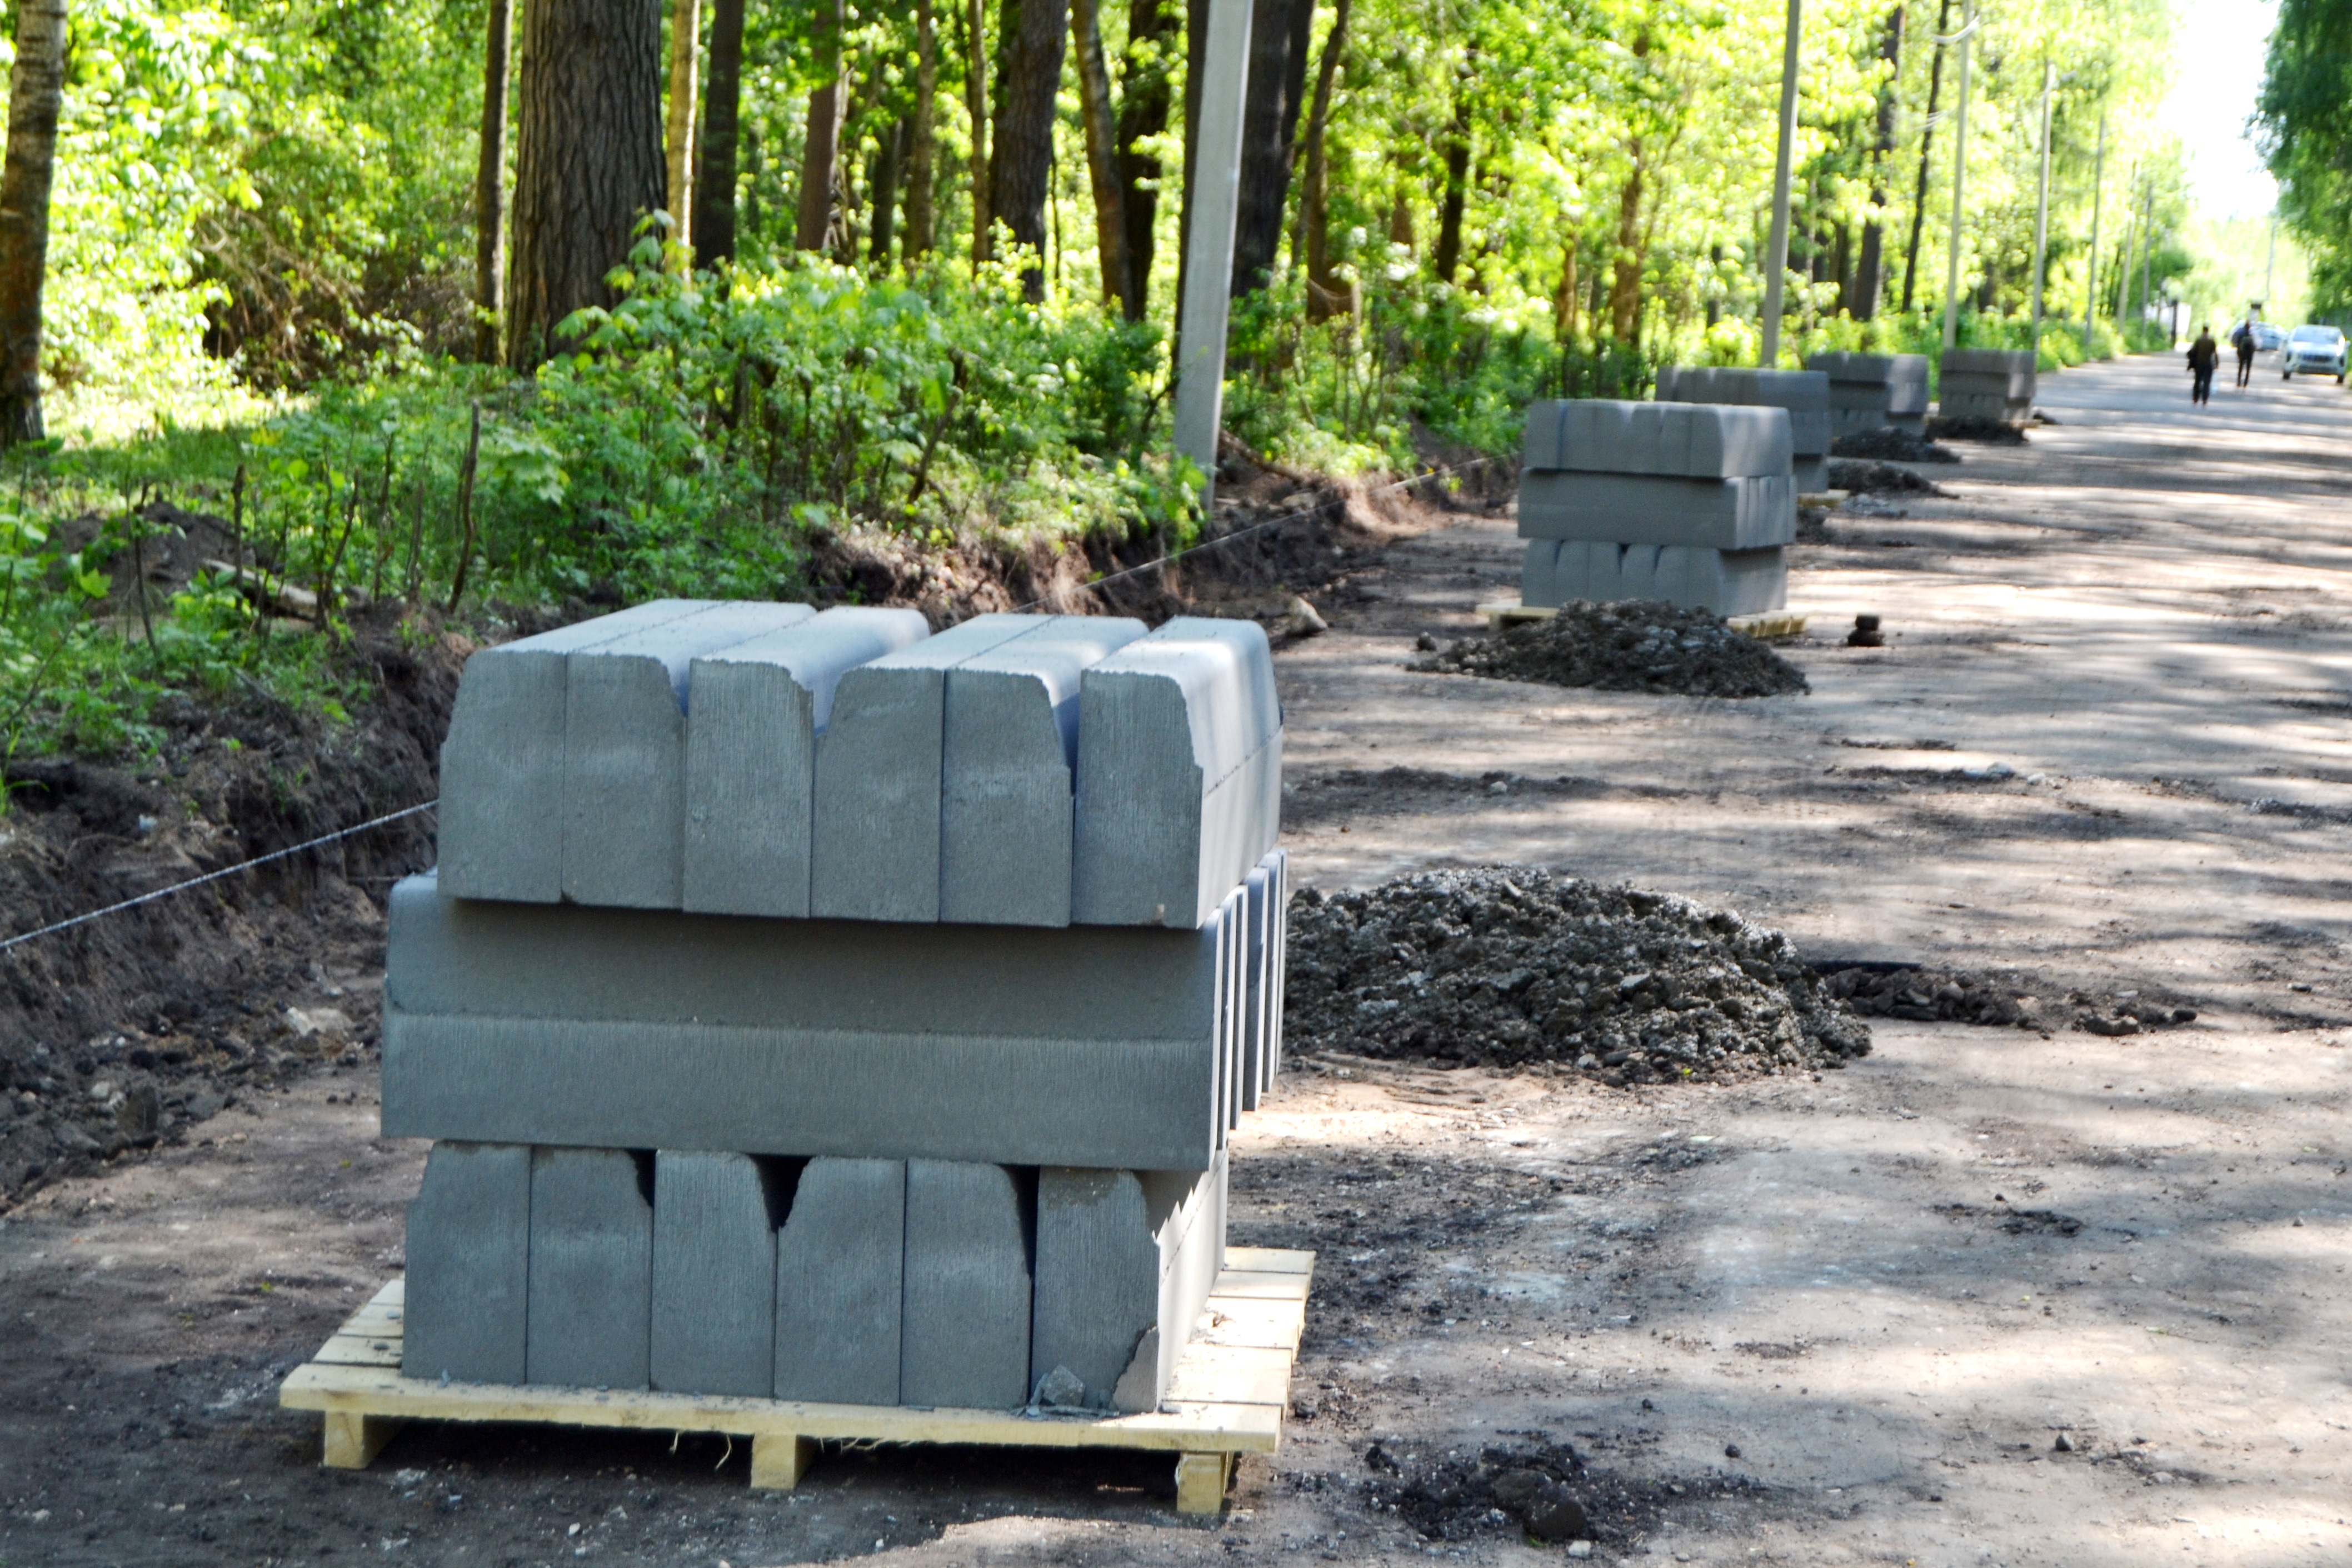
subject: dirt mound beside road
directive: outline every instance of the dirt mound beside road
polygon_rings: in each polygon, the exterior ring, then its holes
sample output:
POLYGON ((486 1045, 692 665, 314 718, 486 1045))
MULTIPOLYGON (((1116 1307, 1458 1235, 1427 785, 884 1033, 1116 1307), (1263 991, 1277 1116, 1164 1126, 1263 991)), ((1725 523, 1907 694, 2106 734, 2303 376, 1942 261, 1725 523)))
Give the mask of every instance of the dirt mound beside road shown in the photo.
POLYGON ((1874 430, 1848 434, 1832 441, 1832 455, 1837 458, 1914 463, 1956 464, 1961 460, 1958 454, 1922 435, 1892 426, 1883 426, 1874 430))
POLYGON ((1837 1067, 1870 1050, 1869 1028, 1851 1008, 1831 995, 1784 934, 1675 897, 1561 878, 1530 867, 1432 872, 1330 897, 1304 889, 1291 908, 1286 1031, 1298 1049, 1495 1067, 1559 1063, 1614 1084, 1719 1079, 1837 1067))
POLYGON ((1496 636, 1461 640, 1414 662, 1412 668, 1423 672, 1468 675, 1579 688, 1738 699, 1807 691, 1805 675, 1763 643, 1735 630, 1712 613, 1644 600, 1597 605, 1579 601, 1564 606, 1550 619, 1511 626, 1496 636))

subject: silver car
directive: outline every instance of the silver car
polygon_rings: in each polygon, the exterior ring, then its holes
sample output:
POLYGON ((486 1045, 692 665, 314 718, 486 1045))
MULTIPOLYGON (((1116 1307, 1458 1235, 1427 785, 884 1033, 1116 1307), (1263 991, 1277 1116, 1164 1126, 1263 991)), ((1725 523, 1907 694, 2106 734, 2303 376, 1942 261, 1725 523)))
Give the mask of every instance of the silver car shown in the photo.
POLYGON ((2347 342, 2344 331, 2336 326, 2306 325, 2295 328, 2288 336, 2282 356, 2283 379, 2292 379, 2296 374, 2321 374, 2332 375, 2340 384, 2347 379, 2347 342))

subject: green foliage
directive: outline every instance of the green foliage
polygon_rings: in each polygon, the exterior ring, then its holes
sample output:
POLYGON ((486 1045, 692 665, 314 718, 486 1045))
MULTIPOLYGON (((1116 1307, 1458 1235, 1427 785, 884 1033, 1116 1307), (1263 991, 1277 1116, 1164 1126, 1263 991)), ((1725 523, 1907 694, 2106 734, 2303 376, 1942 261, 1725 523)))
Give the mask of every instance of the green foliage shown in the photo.
POLYGON ((2265 80, 2256 116, 2261 143, 2281 188, 2281 211, 2310 250, 2312 301, 2323 313, 2352 309, 2352 0, 2282 0, 2270 44, 2265 80))

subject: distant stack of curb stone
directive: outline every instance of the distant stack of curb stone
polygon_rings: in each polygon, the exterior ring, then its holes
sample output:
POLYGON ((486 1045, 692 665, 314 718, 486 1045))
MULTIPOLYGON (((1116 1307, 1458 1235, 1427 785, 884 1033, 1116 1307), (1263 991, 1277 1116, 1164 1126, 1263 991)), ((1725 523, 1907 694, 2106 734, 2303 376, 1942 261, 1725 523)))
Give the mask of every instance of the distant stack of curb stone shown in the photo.
POLYGON ((1222 1262, 1228 1132, 1269 1085, 1278 1059, 1286 866, 1276 838, 1282 731, 1265 634, 1251 622, 986 615, 934 637, 914 611, 665 601, 478 653, 467 664, 443 755, 440 867, 393 892, 383 1030, 383 1132, 436 1139, 408 1219, 404 1370, 410 1377, 931 1406, 1153 1409, 1222 1262))
POLYGON ((1807 369, 1828 375, 1832 439, 1891 427, 1921 433, 1928 400, 1928 363, 1925 355, 1825 352, 1807 357, 1807 369))
POLYGON ((1799 494, 1816 493, 1825 489, 1827 458, 1832 437, 1830 378, 1816 371, 1665 367, 1658 372, 1657 401, 1779 407, 1790 415, 1793 474, 1799 494))
POLYGON ((1787 576, 1783 547, 1795 537, 1797 487, 1791 466, 1790 415, 1779 406, 1574 400, 1537 403, 1529 411, 1518 510, 1518 534, 1528 541, 1522 581, 1522 604, 1552 608, 1574 601, 1658 600, 1727 616, 1761 613, 1785 606, 1787 576))
POLYGON ((2035 357, 2031 351, 1954 348, 1944 351, 1940 366, 1937 411, 1945 419, 1980 419, 2013 425, 2024 423, 2031 416, 2037 381, 2035 357))

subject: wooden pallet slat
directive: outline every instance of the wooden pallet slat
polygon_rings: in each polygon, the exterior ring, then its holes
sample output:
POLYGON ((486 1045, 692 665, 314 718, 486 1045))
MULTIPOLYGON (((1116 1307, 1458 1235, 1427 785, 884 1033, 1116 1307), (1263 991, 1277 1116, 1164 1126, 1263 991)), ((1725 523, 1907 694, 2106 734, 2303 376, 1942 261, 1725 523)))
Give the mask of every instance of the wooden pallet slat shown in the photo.
POLYGON ((400 1373, 404 1281, 389 1281, 280 1386, 281 1405, 322 1413, 322 1463, 330 1468, 364 1468, 407 1420, 527 1423, 719 1434, 751 1438, 753 1488, 792 1489, 816 1459, 820 1442, 947 1443, 1048 1448, 1119 1447, 1176 1454, 1180 1512, 1218 1512, 1238 1454, 1274 1452, 1280 1441, 1314 1261, 1312 1252, 1234 1247, 1214 1287, 1199 1328, 1173 1369, 1168 1396, 1157 1411, 1131 1415, 1075 1416, 1012 1411, 835 1405, 648 1391, 467 1384, 409 1378, 400 1373))

